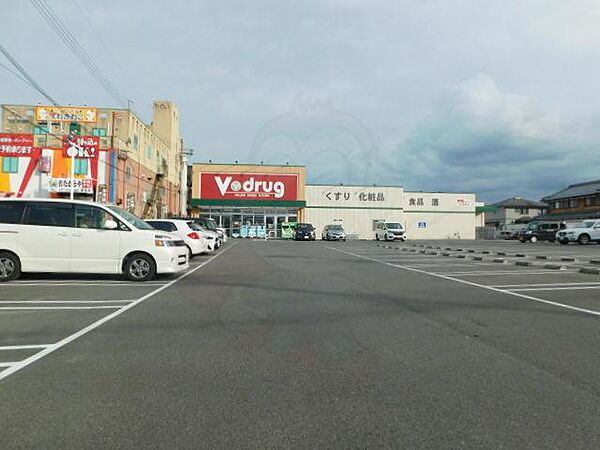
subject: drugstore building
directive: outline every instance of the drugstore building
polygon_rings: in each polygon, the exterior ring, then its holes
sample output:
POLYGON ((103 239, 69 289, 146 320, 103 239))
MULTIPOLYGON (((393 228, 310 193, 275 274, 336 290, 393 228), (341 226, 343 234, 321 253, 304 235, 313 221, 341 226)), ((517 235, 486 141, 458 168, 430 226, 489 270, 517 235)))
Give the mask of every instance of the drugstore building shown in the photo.
POLYGON ((330 224, 341 224, 349 236, 359 239, 372 239, 376 225, 381 221, 403 222, 410 239, 474 239, 476 223, 475 193, 457 193, 406 191, 400 186, 306 185, 306 168, 302 166, 282 166, 210 164, 194 164, 192 171, 192 188, 191 205, 193 214, 211 217, 233 237, 280 237, 282 224, 288 222, 309 222, 314 225, 319 236, 324 226, 330 224))

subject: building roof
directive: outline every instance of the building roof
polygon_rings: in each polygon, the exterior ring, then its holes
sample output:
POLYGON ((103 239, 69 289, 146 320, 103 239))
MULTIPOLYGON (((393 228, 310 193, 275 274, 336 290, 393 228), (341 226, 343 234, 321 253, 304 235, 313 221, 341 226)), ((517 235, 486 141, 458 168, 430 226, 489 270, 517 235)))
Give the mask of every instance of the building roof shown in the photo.
POLYGON ((543 198, 544 201, 549 201, 563 199, 568 198, 585 196, 600 193, 600 180, 596 180, 577 184, 573 184, 562 190, 543 198))
POLYGON ((581 212, 575 212, 549 213, 545 214, 535 217, 535 220, 547 220, 570 221, 577 221, 589 219, 600 219, 600 211, 585 211, 581 212))
POLYGON ((541 202, 527 199, 519 197, 512 197, 490 205, 499 208, 537 208, 541 209, 544 208, 548 208, 548 204, 541 202))

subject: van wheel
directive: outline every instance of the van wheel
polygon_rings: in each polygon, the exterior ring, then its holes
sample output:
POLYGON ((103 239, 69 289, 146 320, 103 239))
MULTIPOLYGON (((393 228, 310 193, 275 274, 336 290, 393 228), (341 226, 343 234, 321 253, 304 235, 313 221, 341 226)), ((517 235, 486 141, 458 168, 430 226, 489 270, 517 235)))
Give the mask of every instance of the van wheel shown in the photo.
POLYGON ((188 245, 186 245, 188 252, 188 261, 192 261, 191 260, 194 256, 191 249, 188 245))
POLYGON ((570 242, 569 241, 565 239, 563 240, 559 240, 560 244, 562 245, 566 245, 570 242))
POLYGON ((127 278, 132 281, 147 281, 153 279, 156 273, 156 265, 151 257, 142 253, 138 253, 130 256, 126 261, 124 265, 124 273, 127 278))
POLYGON ((14 280, 20 277, 21 271, 21 266, 20 261, 18 257, 12 253, 8 252, 0 252, 0 282, 4 282, 14 280))
POLYGON ((378 235, 376 233, 375 240, 378 241, 380 240, 378 235))
POLYGON ((580 245, 586 245, 590 243, 590 236, 586 234, 583 234, 579 236, 578 241, 580 245))
POLYGON ((536 243, 538 240, 537 236, 531 236, 530 241, 532 243, 536 243))

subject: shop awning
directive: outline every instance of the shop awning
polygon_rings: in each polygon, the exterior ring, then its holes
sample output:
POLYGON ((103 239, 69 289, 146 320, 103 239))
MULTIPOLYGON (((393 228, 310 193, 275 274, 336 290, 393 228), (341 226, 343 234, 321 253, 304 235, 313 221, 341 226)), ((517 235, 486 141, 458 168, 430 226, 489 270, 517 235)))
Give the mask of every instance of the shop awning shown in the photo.
POLYGON ((245 207, 258 207, 281 208, 302 208, 306 207, 306 201, 303 200, 299 201, 261 200, 236 200, 226 199, 228 200, 220 199, 217 200, 213 199, 202 199, 192 198, 191 203, 192 207, 234 207, 238 208, 245 207))

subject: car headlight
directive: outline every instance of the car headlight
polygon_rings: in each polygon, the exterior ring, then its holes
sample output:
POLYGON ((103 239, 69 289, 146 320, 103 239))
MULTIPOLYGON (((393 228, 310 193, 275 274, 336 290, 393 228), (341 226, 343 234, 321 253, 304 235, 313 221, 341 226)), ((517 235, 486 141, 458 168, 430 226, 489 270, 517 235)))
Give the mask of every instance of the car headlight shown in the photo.
POLYGON ((165 247, 172 246, 174 243, 173 239, 169 236, 163 235, 155 235, 155 246, 160 247, 165 247))

